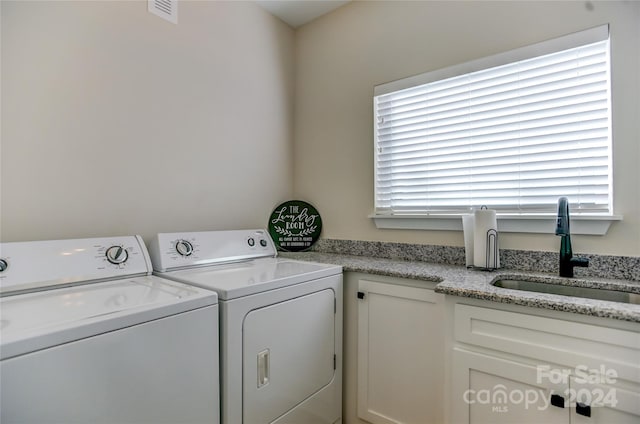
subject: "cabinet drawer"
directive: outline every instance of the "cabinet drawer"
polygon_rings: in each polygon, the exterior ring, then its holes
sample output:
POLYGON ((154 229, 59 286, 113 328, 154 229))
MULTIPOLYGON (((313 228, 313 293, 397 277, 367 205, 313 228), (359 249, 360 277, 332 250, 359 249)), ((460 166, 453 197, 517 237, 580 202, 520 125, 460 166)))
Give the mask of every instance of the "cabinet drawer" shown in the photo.
POLYGON ((590 370, 614 370, 621 379, 640 383, 640 332, 623 330, 532 315, 459 304, 455 304, 455 341, 478 346, 572 368, 577 366, 586 367, 590 370))

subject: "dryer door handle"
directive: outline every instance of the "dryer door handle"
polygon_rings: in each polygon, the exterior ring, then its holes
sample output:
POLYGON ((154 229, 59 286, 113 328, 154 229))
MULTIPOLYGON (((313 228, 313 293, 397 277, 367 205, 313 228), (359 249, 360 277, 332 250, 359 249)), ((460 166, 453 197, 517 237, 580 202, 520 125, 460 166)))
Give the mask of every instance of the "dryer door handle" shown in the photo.
POLYGON ((258 353, 257 360, 257 387, 259 388, 264 386, 268 384, 269 382, 270 368, 269 364, 270 360, 270 352, 268 348, 258 353))

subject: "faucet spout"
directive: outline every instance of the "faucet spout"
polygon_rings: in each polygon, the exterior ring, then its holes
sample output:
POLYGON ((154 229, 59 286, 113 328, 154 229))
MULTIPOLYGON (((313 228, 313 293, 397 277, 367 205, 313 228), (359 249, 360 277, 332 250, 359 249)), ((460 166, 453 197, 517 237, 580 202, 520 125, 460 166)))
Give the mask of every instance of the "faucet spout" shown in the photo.
POLYGON ((574 272, 573 268, 576 266, 583 267, 588 267, 589 263, 589 258, 573 258, 570 233, 570 225, 569 202, 567 197, 560 197, 558 201, 558 210, 555 234, 561 236, 561 240, 559 256, 559 275, 565 277, 574 277, 574 272))

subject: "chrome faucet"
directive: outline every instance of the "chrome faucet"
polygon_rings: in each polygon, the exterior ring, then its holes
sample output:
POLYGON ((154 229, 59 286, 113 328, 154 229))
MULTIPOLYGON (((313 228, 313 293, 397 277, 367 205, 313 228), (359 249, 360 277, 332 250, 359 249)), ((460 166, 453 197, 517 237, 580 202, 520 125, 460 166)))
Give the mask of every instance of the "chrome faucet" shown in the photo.
POLYGON ((554 234, 561 236, 561 240, 559 258, 559 275, 563 277, 573 277, 574 275, 573 269, 575 266, 584 267, 588 267, 589 263, 589 258, 573 258, 570 234, 570 225, 569 202, 567 197, 560 197, 558 201, 558 208, 556 229, 554 234))

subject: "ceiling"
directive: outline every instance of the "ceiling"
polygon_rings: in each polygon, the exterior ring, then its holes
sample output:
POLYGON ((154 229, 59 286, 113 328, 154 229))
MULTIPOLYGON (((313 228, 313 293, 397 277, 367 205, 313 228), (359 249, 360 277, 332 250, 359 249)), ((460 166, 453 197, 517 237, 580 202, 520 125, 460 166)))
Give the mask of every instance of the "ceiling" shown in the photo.
POLYGON ((350 2, 350 0, 253 0, 260 6, 269 12, 282 20, 292 27, 296 28, 309 22, 316 18, 329 12, 350 2))

